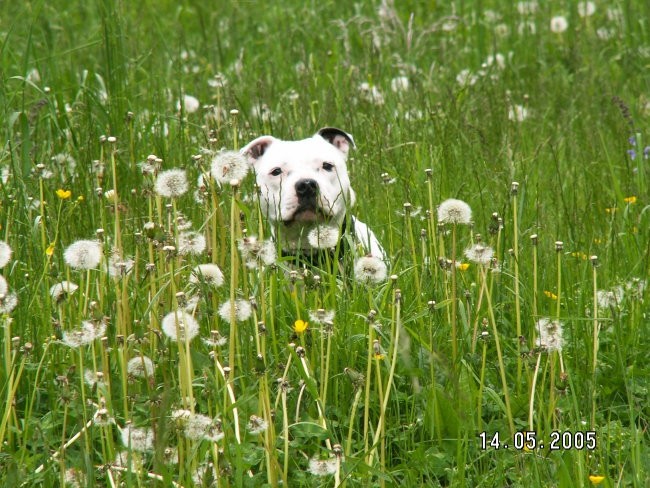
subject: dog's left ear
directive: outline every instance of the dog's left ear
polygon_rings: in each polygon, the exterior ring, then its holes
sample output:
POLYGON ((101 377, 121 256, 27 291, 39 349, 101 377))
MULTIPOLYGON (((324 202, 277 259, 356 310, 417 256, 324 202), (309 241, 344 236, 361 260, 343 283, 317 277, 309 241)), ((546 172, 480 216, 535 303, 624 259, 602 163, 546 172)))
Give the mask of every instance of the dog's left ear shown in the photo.
POLYGON ((316 134, 322 137, 341 151, 347 156, 350 149, 355 147, 353 136, 340 129, 332 127, 326 127, 319 130, 316 134))

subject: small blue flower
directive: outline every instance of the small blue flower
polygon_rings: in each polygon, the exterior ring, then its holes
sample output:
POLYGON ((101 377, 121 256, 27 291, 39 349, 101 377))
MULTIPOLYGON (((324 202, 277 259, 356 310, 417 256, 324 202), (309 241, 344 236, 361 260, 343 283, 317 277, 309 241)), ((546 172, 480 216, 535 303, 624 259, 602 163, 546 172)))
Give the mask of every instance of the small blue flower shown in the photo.
POLYGON ((632 136, 628 138, 629 145, 636 146, 636 137, 634 136, 632 136))
POLYGON ((628 149, 627 152, 631 160, 635 160, 636 158, 636 151, 633 149, 628 149))
POLYGON ((643 151, 644 160, 645 159, 649 159, 650 157, 650 146, 646 146, 643 151))

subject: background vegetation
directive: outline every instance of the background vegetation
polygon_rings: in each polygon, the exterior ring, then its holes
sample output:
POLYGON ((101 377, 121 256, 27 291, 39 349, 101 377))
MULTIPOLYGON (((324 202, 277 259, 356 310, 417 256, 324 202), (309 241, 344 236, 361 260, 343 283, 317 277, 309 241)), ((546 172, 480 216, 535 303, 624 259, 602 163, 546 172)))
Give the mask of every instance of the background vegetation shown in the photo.
POLYGON ((249 486, 591 486, 646 486, 650 482, 648 274, 650 241, 648 175, 650 100, 650 3, 633 1, 581 2, 404 1, 364 2, 38 1, 0 2, 1 237, 14 251, 2 273, 8 284, 2 295, 0 471, 3 486, 249 486), (214 151, 239 148, 262 133, 286 139, 306 137, 325 125, 352 132, 358 145, 348 165, 358 198, 355 213, 375 230, 389 254, 389 279, 379 284, 363 284, 351 274, 353 255, 345 255, 343 270, 302 268, 287 257, 270 266, 247 267, 237 245, 244 235, 267 238, 270 230, 259 221, 251 175, 235 189, 206 177, 214 151), (180 198, 168 199, 154 193, 155 174, 146 172, 148 155, 160 158, 156 171, 185 168, 191 190, 180 198), (175 343, 160 331, 164 317, 198 297, 190 312, 200 323, 199 338, 175 343), (63 252, 79 239, 98 239, 103 247, 101 263, 86 271, 70 267, 63 252), (471 226, 438 223, 437 205, 451 197, 466 201, 473 210, 471 226), (193 267, 204 262, 220 265, 226 281, 219 289, 189 282, 193 267), (561 321, 565 340, 559 351, 540 341, 540 318, 561 321), (476 241, 493 247, 496 259, 485 266, 468 261, 462 251, 476 241), (238 323, 231 313, 217 314, 225 302, 253 298, 252 316, 238 323), (98 333, 97 339, 73 348, 65 338, 86 320, 98 333), (187 436, 188 419, 202 413, 210 420, 210 438, 187 436), (184 219, 207 250, 181 253, 184 219), (536 448, 514 449, 515 431, 535 431, 536 448), (127 362, 146 356, 156 369, 141 376, 127 362), (577 449, 581 433, 596 432, 596 449, 577 449), (80 286, 72 293, 55 294, 50 288, 66 279, 80 286), (569 433, 570 443, 549 449, 552 432, 569 433), (312 313, 320 308, 335 314, 322 325, 312 313), (132 428, 149 444, 139 450, 132 428), (254 415, 269 423, 259 433, 254 415), (501 449, 488 445, 497 432, 501 449))

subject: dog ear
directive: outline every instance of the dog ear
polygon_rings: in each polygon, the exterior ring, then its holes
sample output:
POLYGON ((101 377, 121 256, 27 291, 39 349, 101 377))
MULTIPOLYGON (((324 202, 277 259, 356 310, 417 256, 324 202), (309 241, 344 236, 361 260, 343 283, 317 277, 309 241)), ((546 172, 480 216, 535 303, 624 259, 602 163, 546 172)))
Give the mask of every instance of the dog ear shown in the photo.
POLYGON ((271 144, 278 139, 267 135, 256 138, 241 149, 241 154, 247 157, 250 163, 253 164, 263 155, 271 144))
POLYGON ((350 148, 355 148, 355 144, 352 135, 351 135, 340 129, 332 127, 326 127, 319 130, 316 135, 319 135, 343 152, 347 156, 350 148))

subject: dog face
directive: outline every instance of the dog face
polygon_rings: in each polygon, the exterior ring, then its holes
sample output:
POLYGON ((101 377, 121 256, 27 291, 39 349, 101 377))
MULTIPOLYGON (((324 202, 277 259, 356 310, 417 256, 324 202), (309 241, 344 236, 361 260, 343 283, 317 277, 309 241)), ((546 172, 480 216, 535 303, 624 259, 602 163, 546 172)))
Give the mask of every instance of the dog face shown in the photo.
POLYGON ((283 141, 271 136, 262 136, 252 141, 241 150, 246 155, 256 174, 256 180, 260 190, 260 204, 267 219, 282 225, 282 232, 289 241, 295 239, 314 226, 321 224, 341 225, 347 210, 354 202, 355 196, 350 184, 346 163, 349 150, 354 144, 352 137, 339 129, 327 128, 319 130, 313 137, 296 141, 283 141))

